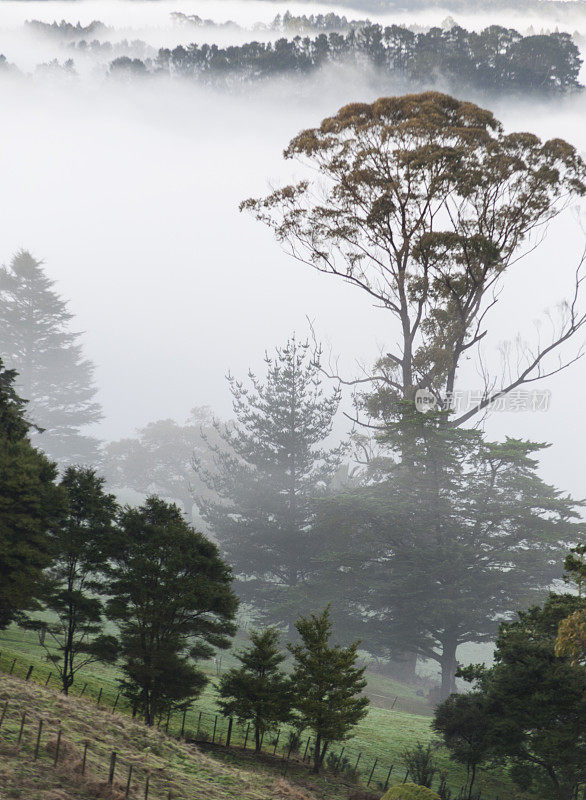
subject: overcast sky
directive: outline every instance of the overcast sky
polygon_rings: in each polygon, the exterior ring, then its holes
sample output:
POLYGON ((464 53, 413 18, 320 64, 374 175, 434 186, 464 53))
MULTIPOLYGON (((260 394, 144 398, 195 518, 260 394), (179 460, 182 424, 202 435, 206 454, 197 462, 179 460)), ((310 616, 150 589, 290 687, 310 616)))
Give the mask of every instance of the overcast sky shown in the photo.
MULTIPOLYGON (((291 179, 300 169, 280 155, 291 137, 351 101, 369 101, 398 88, 368 75, 337 68, 302 83, 285 81, 236 93, 205 90, 196 85, 153 81, 122 85, 105 80, 85 64, 78 82, 1 79, 0 176, 4 201, 0 223, 1 261, 6 262, 17 249, 26 248, 42 259, 64 298, 69 298, 89 356, 94 360, 106 417, 99 434, 108 439, 131 434, 135 428, 160 417, 184 418, 194 405, 210 405, 223 417, 231 412, 224 374, 244 375, 249 366, 260 367, 264 350, 283 342, 291 332, 308 333, 307 316, 350 375, 356 359, 369 362, 393 340, 389 318, 353 288, 301 266, 283 254, 266 229, 238 212, 238 202, 291 179)), ((170 24, 169 11, 180 10, 219 20, 233 19, 243 25, 270 20, 279 11, 312 13, 318 6, 253 2, 89 2, 2 3, 0 51, 26 71, 57 54, 57 45, 23 33, 24 19, 103 21, 118 28, 111 40, 142 38, 154 46, 195 39, 170 24)), ((509 274, 489 348, 521 331, 531 341, 534 320, 572 290, 572 274, 582 252, 584 234, 572 209, 553 225, 544 244, 509 274)), ((543 386, 552 390, 552 403, 547 413, 493 414, 487 426, 492 436, 519 435, 554 443, 544 461, 543 476, 579 496, 585 494, 582 462, 586 432, 584 409, 585 360, 543 386)), ((585 100, 577 99, 544 105, 500 103, 491 107, 509 130, 526 129, 545 137, 562 136, 586 152, 585 100)), ((472 390, 481 386, 473 371, 464 378, 472 390)), ((448 14, 439 10, 424 19, 436 24, 448 14)), ((474 19, 475 28, 503 19, 474 19)), ((363 18, 365 14, 342 9, 348 17, 363 18)), ((471 20, 454 14, 458 22, 472 26, 471 20)), ((533 23, 525 14, 519 27, 533 23)))

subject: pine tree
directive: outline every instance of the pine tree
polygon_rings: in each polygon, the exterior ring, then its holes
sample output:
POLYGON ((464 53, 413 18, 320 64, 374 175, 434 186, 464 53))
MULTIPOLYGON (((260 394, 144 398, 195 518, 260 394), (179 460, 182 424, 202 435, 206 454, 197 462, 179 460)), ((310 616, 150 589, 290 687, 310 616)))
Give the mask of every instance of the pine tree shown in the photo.
POLYGON ((458 646, 468 643, 494 641, 500 619, 519 606, 527 607, 541 598, 558 573, 566 542, 581 532, 580 511, 582 505, 541 480, 538 474, 538 456, 546 445, 511 439, 498 443, 487 441, 480 431, 446 427, 442 414, 425 416, 414 410, 383 434, 388 455, 372 464, 371 484, 323 502, 316 529, 323 547, 321 585, 328 585, 332 596, 342 597, 349 612, 347 635, 359 636, 370 653, 389 658, 397 651, 409 651, 438 663, 442 675, 441 695, 446 698, 455 688, 458 646))
POLYGON ((181 707, 198 696, 208 681, 193 661, 210 658, 216 648, 226 649, 235 630, 233 622, 238 603, 231 589, 231 569, 220 559, 216 546, 186 523, 178 507, 152 496, 138 509, 126 508, 119 518, 120 535, 110 560, 107 614, 120 628, 120 647, 124 677, 120 685, 149 725, 153 725, 157 716, 174 708, 181 707))
POLYGON ((74 316, 67 310, 67 305, 54 290, 54 284, 44 272, 42 262, 35 260, 29 252, 22 250, 15 255, 9 267, 0 269, 0 353, 7 366, 18 369, 17 390, 28 402, 27 417, 41 430, 31 431, 31 441, 61 465, 88 464, 96 463, 98 449, 96 440, 81 431, 101 419, 100 405, 95 401, 96 389, 93 382, 94 367, 83 355, 78 333, 70 332, 69 325, 74 316))
POLYGON ((33 448, 27 436, 29 426, 24 417, 25 405, 14 389, 15 372, 5 369, 0 358, 0 629, 21 616, 23 611, 38 608, 38 599, 44 591, 43 571, 51 562, 51 544, 65 509, 64 492, 55 484, 56 468, 43 454, 33 448))
POLYGON ((49 659, 57 670, 65 695, 73 684, 77 672, 93 662, 114 660, 117 650, 114 638, 103 634, 104 618, 104 604, 100 594, 104 588, 103 570, 109 556, 114 538, 113 524, 117 510, 115 496, 103 492, 104 481, 91 468, 71 467, 66 470, 60 484, 67 496, 68 507, 66 516, 56 533, 53 543, 53 562, 47 573, 48 585, 44 606, 52 612, 53 622, 33 622, 30 626, 49 633, 52 643, 57 644, 57 652, 47 646, 45 636, 41 638, 49 659))
POLYGON ((230 670, 222 676, 218 690, 221 699, 218 704, 223 714, 229 717, 236 717, 240 723, 252 723, 254 730, 256 752, 260 752, 262 741, 265 734, 291 718, 291 700, 290 681, 280 669, 285 657, 278 647, 279 635, 278 630, 269 628, 261 632, 251 632, 251 644, 249 648, 236 653, 236 657, 242 666, 230 670))
POLYGON ((308 342, 300 344, 293 337, 272 356, 266 356, 267 375, 264 381, 250 373, 250 388, 230 377, 236 423, 221 430, 223 444, 209 444, 216 460, 214 471, 199 468, 198 473, 221 501, 199 501, 201 514, 224 549, 239 581, 237 588, 240 598, 252 604, 272 623, 293 625, 301 603, 308 601, 305 592, 312 565, 311 553, 315 546, 311 532, 314 499, 325 494, 338 469, 341 450, 325 450, 323 444, 330 434, 340 399, 339 390, 327 395, 322 386, 318 353, 312 353, 308 342))
POLYGON ((345 648, 329 644, 332 628, 329 606, 322 614, 299 619, 296 626, 302 642, 289 646, 295 662, 292 675, 294 706, 300 717, 299 726, 311 729, 314 734, 313 758, 314 762, 313 771, 317 774, 322 766, 329 744, 346 739, 355 725, 366 716, 369 700, 361 694, 367 683, 364 677, 364 669, 356 666, 359 641, 345 648))

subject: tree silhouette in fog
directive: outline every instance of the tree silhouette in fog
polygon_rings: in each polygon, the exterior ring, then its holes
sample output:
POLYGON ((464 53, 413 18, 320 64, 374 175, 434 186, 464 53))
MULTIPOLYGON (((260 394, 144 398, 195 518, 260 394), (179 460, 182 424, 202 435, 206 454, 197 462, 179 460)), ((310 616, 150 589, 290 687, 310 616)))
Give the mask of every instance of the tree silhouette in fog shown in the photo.
POLYGON ((209 467, 212 463, 208 441, 218 441, 211 412, 207 407, 198 407, 192 410, 183 425, 171 419, 157 420, 137 430, 137 435, 109 443, 104 447, 103 469, 110 485, 118 489, 130 489, 145 495, 155 493, 159 496, 180 503, 188 517, 192 515, 194 496, 206 496, 207 488, 193 470, 193 458, 209 467))
POLYGON ((259 610, 270 622, 293 624, 304 601, 304 586, 313 569, 312 552, 315 546, 311 531, 314 498, 324 495, 339 469, 341 449, 324 449, 324 443, 330 434, 340 399, 339 391, 335 389, 328 394, 322 384, 318 354, 306 343, 299 343, 293 338, 266 358, 266 376, 264 380, 250 373, 250 386, 229 377, 236 422, 229 426, 216 426, 223 442, 209 445, 215 461, 213 470, 196 463, 196 472, 220 500, 199 500, 201 514, 225 550, 236 575, 239 597, 259 610))
POLYGON ((94 366, 84 357, 79 333, 69 330, 73 316, 67 309, 67 304, 55 291, 53 282, 45 273, 42 262, 36 260, 29 252, 22 250, 14 256, 9 266, 0 269, 0 353, 7 366, 16 368, 18 374, 16 388, 27 403, 27 416, 39 430, 31 430, 31 441, 62 466, 96 463, 98 455, 98 440, 82 432, 85 427, 99 421, 102 416, 100 405, 95 401, 96 389, 93 378, 94 366))
MULTIPOLYGON (((307 178, 241 205, 270 227, 295 259, 360 289, 386 314, 392 334, 379 361, 352 383, 357 387, 356 421, 361 423, 364 447, 381 508, 392 507, 398 527, 379 519, 375 523, 373 552, 365 550, 364 537, 372 527, 370 513, 355 521, 355 531, 363 530, 361 545, 351 551, 359 557, 347 565, 362 590, 355 598, 356 606, 387 620, 388 648, 432 656, 436 649, 421 645, 420 631, 426 626, 413 599, 437 587, 424 577, 460 564, 456 556, 461 532, 457 507, 445 509, 447 477, 459 466, 460 454, 446 446, 446 457, 436 481, 420 459, 426 445, 415 403, 418 392, 425 392, 437 403, 439 435, 466 425, 512 392, 554 374, 579 357, 551 358, 586 326, 586 315, 579 305, 583 260, 577 267, 573 292, 551 327, 551 338, 509 352, 500 372, 490 372, 482 349, 498 325, 492 314, 507 276, 527 249, 529 237, 557 215, 571 199, 586 193, 586 168, 575 148, 561 139, 542 141, 531 133, 508 133, 489 110, 434 91, 347 105, 313 129, 303 130, 289 144, 284 154, 312 167, 307 178), (483 383, 460 408, 453 402, 465 361, 475 360, 483 383), (380 576, 379 590, 365 585, 366 569, 380 576), (445 508, 441 519, 429 519, 429 508, 445 508), (400 471, 404 477, 402 495, 394 481, 400 471), (401 513, 409 500, 415 513, 401 513), (440 523, 442 536, 430 535, 440 523), (421 468, 429 481, 423 486, 421 468)), ((446 641, 439 649, 444 675, 444 692, 449 690, 456 649, 446 641)), ((437 636, 449 615, 440 623, 436 616, 452 602, 473 605, 475 600, 445 596, 447 606, 431 604, 429 611, 437 636)), ((340 543, 329 541, 338 578, 344 526, 337 527, 340 543)), ((543 586, 542 571, 551 556, 544 547, 535 584, 543 586)), ((534 532, 527 528, 529 548, 541 539, 538 518, 534 532)), ((344 587, 352 586, 352 574, 343 575, 344 587)), ((499 50, 497 31, 490 46, 499 50)), ((359 500, 353 510, 359 517, 361 505, 359 500)))

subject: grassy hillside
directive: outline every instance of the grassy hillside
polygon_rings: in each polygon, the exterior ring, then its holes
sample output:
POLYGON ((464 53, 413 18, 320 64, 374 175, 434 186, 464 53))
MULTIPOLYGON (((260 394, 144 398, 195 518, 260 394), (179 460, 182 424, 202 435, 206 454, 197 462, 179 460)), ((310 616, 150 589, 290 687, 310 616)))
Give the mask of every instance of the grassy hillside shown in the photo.
POLYGON ((287 800, 315 800, 319 797, 334 797, 325 783, 312 788, 281 777, 276 769, 246 769, 217 760, 186 743, 175 740, 154 729, 149 729, 125 716, 98 709, 89 701, 78 698, 66 698, 53 691, 5 676, 0 676, 0 702, 3 710, 8 705, 0 730, 0 799, 17 798, 24 800, 88 800, 92 798, 120 800, 125 796, 130 766, 132 770, 129 789, 129 798, 144 798, 148 778, 148 800, 188 799, 207 800, 264 800, 268 798, 287 800), (113 785, 108 782, 113 751, 116 755, 113 785), (35 755, 40 720, 43 724, 36 760, 35 755), (23 713, 26 714, 22 738, 18 744, 23 713), (61 736, 57 755, 57 737, 60 729, 61 736), (87 743, 85 769, 82 759, 87 743))
MULTIPOLYGON (((369 692, 377 706, 373 705, 367 718, 357 727, 355 737, 344 745, 342 760, 348 759, 348 767, 354 767, 358 761, 359 780, 363 785, 368 780, 373 768, 371 788, 383 788, 389 769, 394 764, 389 785, 402 782, 405 773, 401 763, 401 754, 405 747, 432 738, 430 710, 412 688, 376 675, 369 678, 369 692), (410 713, 402 709, 403 704, 416 710, 422 709, 427 713, 410 713)), ((14 627, 0 634, 0 674, 9 672, 15 659, 14 674, 24 677, 30 664, 34 667, 31 679, 44 684, 51 670, 35 637, 31 634, 14 627)), ((217 745, 225 742, 227 723, 221 717, 216 718, 214 677, 216 668, 212 662, 205 666, 211 679, 209 685, 184 720, 179 715, 168 721, 169 733, 178 734, 183 726, 187 736, 200 739, 205 738, 217 745)), ((115 669, 99 665, 92 665, 81 674, 73 693, 78 696, 83 690, 83 702, 90 707, 99 699, 101 708, 110 710, 116 703, 117 711, 128 714, 130 710, 123 697, 118 697, 117 679, 120 675, 115 669)), ((509 800, 520 797, 503 775, 494 772, 480 778, 479 786, 484 800, 509 800)), ((460 769, 450 763, 446 753, 439 752, 440 767, 447 772, 451 786, 456 791, 465 781, 460 769)), ((241 763, 248 758, 241 750, 228 750, 214 748, 213 755, 227 763, 236 761, 241 763)), ((245 730, 235 725, 232 743, 241 747, 245 739, 245 730)), ((286 730, 277 744, 277 755, 286 752, 286 730)), ((274 741, 272 736, 270 741, 265 743, 265 749, 272 754, 274 741)), ((229 666, 232 659, 224 657, 223 668, 229 666)), ((57 682, 52 677, 49 686, 57 690, 57 682)), ((162 731, 167 727, 167 720, 161 720, 162 731)), ((338 745, 333 751, 339 756, 341 749, 338 745)), ((305 737, 302 741, 302 751, 306 743, 305 737)))

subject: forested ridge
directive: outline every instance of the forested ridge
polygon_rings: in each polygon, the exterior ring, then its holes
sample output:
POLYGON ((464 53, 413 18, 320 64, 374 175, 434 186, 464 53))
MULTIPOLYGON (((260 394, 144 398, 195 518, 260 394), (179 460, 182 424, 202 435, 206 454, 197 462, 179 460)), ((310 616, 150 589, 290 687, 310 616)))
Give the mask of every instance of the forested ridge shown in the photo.
MULTIPOLYGON (((214 44, 196 44, 160 49, 156 59, 147 67, 152 71, 212 80, 233 77, 252 80, 284 75, 304 75, 330 64, 350 63, 360 67, 370 66, 399 80, 419 85, 441 82, 492 93, 512 93, 531 92, 549 94, 570 92, 582 88, 578 78, 582 59, 570 35, 566 33, 524 36, 515 30, 493 25, 479 33, 456 26, 448 30, 435 27, 420 34, 396 25, 385 27, 375 24, 368 24, 359 29, 350 29, 345 34, 334 31, 313 37, 281 38, 274 42, 254 42, 222 48, 214 44)), ((140 70, 140 63, 123 57, 112 62, 111 72, 140 70)))

